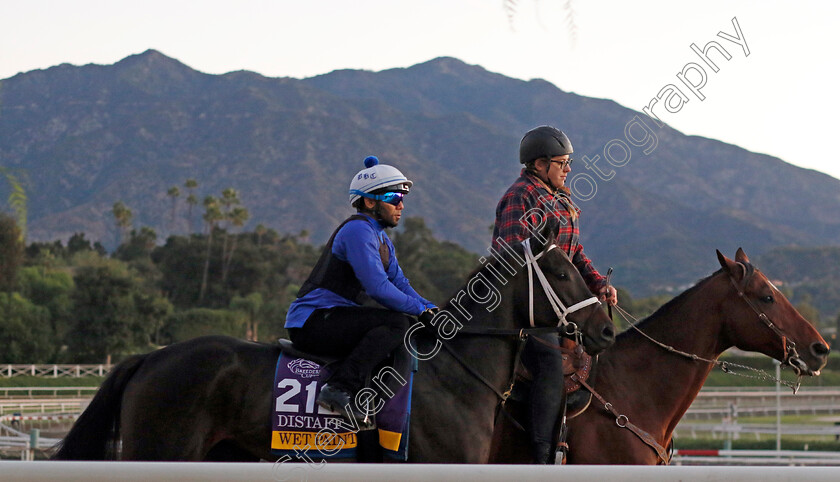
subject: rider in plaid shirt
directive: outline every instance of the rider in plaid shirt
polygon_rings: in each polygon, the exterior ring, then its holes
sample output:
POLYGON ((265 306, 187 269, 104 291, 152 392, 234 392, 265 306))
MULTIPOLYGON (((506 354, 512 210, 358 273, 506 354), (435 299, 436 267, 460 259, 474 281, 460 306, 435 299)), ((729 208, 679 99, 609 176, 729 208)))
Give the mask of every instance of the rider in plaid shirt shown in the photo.
MULTIPOLYGON (((496 220, 493 236, 493 248, 498 252, 503 252, 500 243, 500 239, 511 246, 515 246, 528 237, 534 236, 541 231, 545 223, 549 224, 550 232, 555 233, 557 246, 565 251, 579 271, 593 293, 601 295, 607 283, 606 278, 599 274, 583 251, 583 247, 579 242, 579 216, 581 211, 571 200, 566 190, 560 189, 552 194, 544 181, 526 167, 521 171, 519 179, 508 189, 498 204, 496 210, 496 220)), ((562 171, 570 170, 570 166, 566 166, 562 171)))
MULTIPOLYGON (((591 291, 603 301, 614 304, 616 300, 616 292, 598 272, 583 252, 583 248, 579 243, 579 210, 571 200, 564 181, 571 170, 573 146, 564 133, 550 126, 540 126, 526 133, 520 144, 520 161, 524 166, 519 178, 506 192, 497 206, 492 248, 502 253, 502 242, 514 247, 526 238, 539 236, 546 224, 556 238, 555 243, 559 248, 564 249, 580 272, 591 291)), ((561 426, 560 422, 565 412, 565 395, 562 365, 562 353, 551 345, 560 346, 559 334, 531 335, 524 348, 522 361, 533 376, 530 398, 530 427, 529 432, 534 463, 553 465, 561 426)))

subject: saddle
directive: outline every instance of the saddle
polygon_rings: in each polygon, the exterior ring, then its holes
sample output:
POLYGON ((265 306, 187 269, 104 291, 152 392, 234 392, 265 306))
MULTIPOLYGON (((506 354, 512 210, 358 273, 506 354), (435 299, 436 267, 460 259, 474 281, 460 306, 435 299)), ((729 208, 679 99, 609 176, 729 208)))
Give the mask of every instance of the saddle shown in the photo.
POLYGON ((340 357, 333 357, 322 355, 317 355, 298 349, 289 339, 278 339, 278 344, 282 352, 291 357, 302 358, 313 361, 322 366, 330 365, 340 360, 340 357))
MULTIPOLYGON (((328 367, 343 359, 340 357, 313 354, 302 350, 294 345, 290 339, 278 339, 278 344, 282 352, 288 357, 293 358, 302 358, 316 363, 322 367, 328 367)), ((390 362, 391 364, 398 373, 404 374, 417 371, 417 360, 403 350, 397 350, 386 362, 390 362)), ((369 379, 372 374, 367 374, 369 379)))
MULTIPOLYGON (((566 415, 567 419, 573 418, 587 409, 592 399, 592 394, 586 390, 581 390, 581 380, 586 381, 591 374, 593 362, 592 356, 586 354, 582 347, 570 339, 562 338, 561 346, 553 345, 548 345, 562 352, 564 385, 567 399, 566 408, 566 415)), ((512 396, 516 400, 526 400, 528 395, 533 378, 531 374, 523 365, 519 363, 516 374, 516 382, 512 396)), ((536 342, 547 343, 539 339, 535 338, 536 342)))

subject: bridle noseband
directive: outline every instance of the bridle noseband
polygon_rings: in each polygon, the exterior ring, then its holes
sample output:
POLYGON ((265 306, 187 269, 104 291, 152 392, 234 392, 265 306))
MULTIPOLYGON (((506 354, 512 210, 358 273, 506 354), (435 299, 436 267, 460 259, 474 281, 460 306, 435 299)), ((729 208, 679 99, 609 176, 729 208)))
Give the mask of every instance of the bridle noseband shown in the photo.
MULTIPOLYGON (((753 303, 754 302, 746 297, 745 290, 740 287, 732 275, 729 274, 730 281, 735 288, 738 295, 756 314, 761 322, 780 338, 784 347, 784 356, 781 362, 783 364, 787 364, 793 368, 797 375, 801 376, 801 372, 807 370, 807 366, 802 360, 797 351, 795 342, 791 341, 771 319, 753 303)), ((744 279, 744 287, 746 287, 748 279, 744 279)))

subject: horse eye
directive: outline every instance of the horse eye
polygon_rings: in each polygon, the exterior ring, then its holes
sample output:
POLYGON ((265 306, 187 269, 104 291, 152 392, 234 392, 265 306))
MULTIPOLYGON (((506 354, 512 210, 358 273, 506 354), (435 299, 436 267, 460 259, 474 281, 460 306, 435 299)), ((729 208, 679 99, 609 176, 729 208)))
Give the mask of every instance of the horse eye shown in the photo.
POLYGON ((774 301, 774 300, 773 296, 769 295, 768 295, 760 298, 760 301, 767 303, 773 303, 774 301))
POLYGON ((568 280, 569 278, 568 274, 566 272, 562 272, 558 274, 558 278, 561 280, 568 280))

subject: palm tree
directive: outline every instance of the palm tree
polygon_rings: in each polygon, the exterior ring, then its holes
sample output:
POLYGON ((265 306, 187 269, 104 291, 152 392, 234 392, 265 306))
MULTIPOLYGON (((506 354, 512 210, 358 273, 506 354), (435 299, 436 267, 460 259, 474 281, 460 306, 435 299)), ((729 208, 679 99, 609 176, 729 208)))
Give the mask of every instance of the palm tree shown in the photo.
POLYGON ((246 338, 251 341, 258 341, 258 327, 261 321, 261 311, 264 304, 262 295, 258 292, 254 292, 245 297, 235 296, 231 301, 230 308, 237 311, 243 312, 247 318, 246 338))
POLYGON ((223 190, 220 202, 222 206, 222 214, 225 225, 222 250, 222 258, 223 264, 222 277, 223 281, 226 277, 225 268, 228 248, 229 234, 227 227, 232 224, 230 216, 233 206, 239 205, 240 201, 236 190, 232 188, 227 188, 223 190))
POLYGON ((188 196, 186 199, 188 206, 188 223, 191 235, 195 231, 193 222, 192 211, 193 207, 198 204, 198 199, 194 193, 194 189, 199 185, 195 179, 186 179, 184 186, 188 191, 188 196))
POLYGON ((27 220, 27 197, 22 184, 12 170, 0 166, 0 175, 6 179, 11 189, 8 199, 8 203, 14 212, 17 226, 20 231, 21 241, 25 239, 26 226, 27 220))
POLYGON ((177 186, 173 186, 167 191, 167 195, 172 198, 171 217, 171 228, 174 233, 176 226, 176 216, 177 200, 180 195, 180 190, 177 186))
MULTIPOLYGON (((228 221, 235 227, 240 228, 247 222, 250 217, 250 215, 247 209, 243 207, 237 206, 231 210, 227 217, 228 221)), ((226 257, 224 260, 222 278, 223 283, 225 283, 228 275, 233 254, 236 248, 238 238, 235 235, 232 240, 231 245, 226 257)))
POLYGON ((267 233, 267 229, 264 225, 260 223, 255 228, 255 232, 257 236, 257 246, 261 248, 262 240, 263 236, 267 233))
POLYGON ((133 221, 133 212, 121 201, 117 201, 113 206, 112 210, 116 223, 118 229, 120 233, 120 244, 124 241, 133 221))
POLYGON ((6 293, 7 306, 5 307, 7 311, 11 309, 12 294, 17 284, 17 277, 19 270, 23 265, 25 256, 24 249, 25 248, 20 231, 15 219, 5 213, 0 212, 0 290, 6 293))
POLYGON ((207 287, 210 260, 212 247, 213 235, 217 223, 223 218, 218 199, 212 196, 207 196, 204 200, 205 213, 203 217, 208 230, 207 245, 205 263, 203 271, 202 280, 199 296, 199 301, 202 301, 206 293, 207 287))

